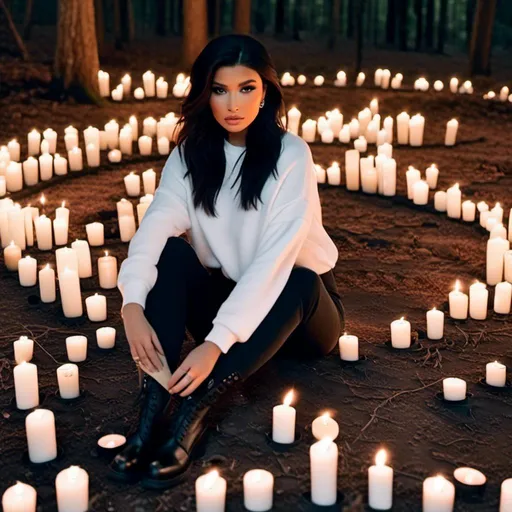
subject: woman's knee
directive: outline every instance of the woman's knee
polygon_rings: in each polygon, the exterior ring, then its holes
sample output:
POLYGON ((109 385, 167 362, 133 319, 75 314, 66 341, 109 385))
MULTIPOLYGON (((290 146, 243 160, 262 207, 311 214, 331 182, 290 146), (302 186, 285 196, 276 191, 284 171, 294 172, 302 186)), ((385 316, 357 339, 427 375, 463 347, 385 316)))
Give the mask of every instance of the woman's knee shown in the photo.
POLYGON ((296 266, 292 270, 286 286, 297 292, 303 292, 307 294, 310 294, 316 290, 319 290, 320 278, 316 272, 306 267, 296 266))
POLYGON ((175 237, 169 237, 160 256, 157 266, 159 271, 170 264, 174 261, 186 261, 186 255, 193 251, 194 251, 191 245, 183 238, 174 236, 175 237))

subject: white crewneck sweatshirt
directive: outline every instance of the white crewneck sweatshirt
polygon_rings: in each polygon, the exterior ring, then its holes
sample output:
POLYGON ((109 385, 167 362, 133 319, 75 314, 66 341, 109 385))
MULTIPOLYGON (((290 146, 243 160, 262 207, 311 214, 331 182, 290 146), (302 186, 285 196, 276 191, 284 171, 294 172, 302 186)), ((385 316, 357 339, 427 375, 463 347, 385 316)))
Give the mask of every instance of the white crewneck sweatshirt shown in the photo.
POLYGON ((205 339, 215 343, 226 354, 234 343, 247 341, 271 309, 284 288, 294 266, 304 266, 321 275, 333 268, 338 258, 338 250, 323 227, 319 194, 312 155, 308 144, 299 137, 287 132, 282 139, 282 151, 277 163, 278 177, 270 176, 263 188, 258 210, 245 211, 240 207, 237 193, 240 181, 232 188, 243 158, 233 167, 245 148, 233 145, 225 141, 226 170, 224 180, 215 204, 217 217, 208 217, 203 209, 197 209, 193 206, 191 177, 183 178, 187 167, 180 157, 177 146, 173 149, 164 167, 156 194, 129 246, 128 257, 123 261, 118 278, 118 286, 123 296, 123 306, 128 303, 139 303, 144 309, 147 296, 157 279, 157 264, 168 238, 186 234, 200 261, 205 267, 221 268, 224 275, 237 283, 231 293, 219 309, 211 330, 205 339))

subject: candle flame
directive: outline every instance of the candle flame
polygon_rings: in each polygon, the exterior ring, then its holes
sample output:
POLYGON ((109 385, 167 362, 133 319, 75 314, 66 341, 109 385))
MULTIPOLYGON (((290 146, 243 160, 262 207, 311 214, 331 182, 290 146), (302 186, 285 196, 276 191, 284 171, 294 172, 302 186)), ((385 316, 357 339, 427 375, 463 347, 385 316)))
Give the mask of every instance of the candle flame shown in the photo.
POLYGON ((109 253, 108 251, 105 251, 105 257, 108 257, 109 253))
POLYGON ((329 418, 330 420, 330 414, 329 412, 325 412, 321 417, 324 425, 327 425, 328 421, 329 418))
POLYGON ((400 320, 402 323, 404 321, 404 317, 401 317, 400 320))
POLYGON ((50 269, 50 265, 48 262, 45 267, 45 269, 50 269))
POLYGON ((44 194, 42 194, 40 200, 41 204, 44 206, 46 202, 46 198, 45 198, 44 194))
POLYGON ((455 287, 454 286, 454 291, 459 292, 460 290, 460 284, 459 280, 456 280, 455 287))
POLYGON ((294 396, 293 390, 290 390, 286 395, 283 402, 285 406, 290 406, 293 400, 294 396))
POLYGON ((62 201, 61 207, 64 208, 65 208, 65 201, 62 201))
POLYGON ((207 476, 204 481, 204 488, 207 489, 211 489, 215 483, 219 476, 219 474, 217 470, 212 470, 214 471, 209 472, 207 476))
POLYGON ((375 464, 378 466, 384 466, 387 460, 387 453, 385 449, 382 449, 378 451, 375 458, 375 464))

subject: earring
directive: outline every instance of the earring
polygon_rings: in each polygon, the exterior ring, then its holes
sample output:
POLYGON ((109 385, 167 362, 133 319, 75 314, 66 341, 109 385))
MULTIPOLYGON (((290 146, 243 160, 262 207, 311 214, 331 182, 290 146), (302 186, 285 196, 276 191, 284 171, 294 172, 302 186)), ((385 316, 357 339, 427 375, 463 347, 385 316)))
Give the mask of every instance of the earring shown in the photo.
POLYGON ((264 108, 263 107, 265 103, 265 101, 264 98, 260 104, 260 108, 264 108))

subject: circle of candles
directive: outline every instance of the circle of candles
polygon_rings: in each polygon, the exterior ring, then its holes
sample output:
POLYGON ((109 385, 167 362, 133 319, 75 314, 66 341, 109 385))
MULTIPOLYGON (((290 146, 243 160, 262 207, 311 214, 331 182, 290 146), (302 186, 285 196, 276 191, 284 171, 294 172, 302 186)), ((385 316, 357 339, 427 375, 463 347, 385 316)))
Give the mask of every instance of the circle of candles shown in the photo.
POLYGON ((496 361, 486 364, 486 383, 491 386, 500 387, 504 387, 506 384, 506 366, 496 361))
POLYGON ((311 492, 311 500, 314 504, 324 506, 335 505, 337 498, 337 477, 338 455, 338 446, 328 437, 326 437, 310 446, 311 492))
POLYGON ((16 363, 20 364, 24 361, 29 362, 33 357, 33 353, 34 341, 25 336, 20 336, 20 338, 13 343, 14 353, 16 363))
POLYGON ((375 510, 388 510, 392 508, 393 490, 393 469, 386 465, 387 454, 385 449, 381 449, 376 455, 375 460, 375 464, 368 469, 368 498, 369 506, 375 510))
POLYGON ((264 512, 272 509, 273 503, 273 496, 274 478, 271 472, 261 469, 254 469, 245 473, 243 478, 244 500, 244 505, 247 510, 254 512, 264 512))
POLYGON ((13 368, 16 402, 17 408, 21 410, 30 409, 39 405, 39 395, 38 380, 37 365, 24 361, 13 368))
POLYGON ((453 484, 447 480, 441 475, 436 475, 438 476, 426 478, 423 483, 423 494, 422 498, 423 506, 423 512, 453 512, 455 493, 455 488, 453 484))
POLYGON ((44 463, 57 458, 57 447, 55 425, 55 418, 52 411, 44 409, 38 409, 27 415, 25 422, 29 457, 30 461, 34 463, 44 463))
POLYGON ((76 398, 80 395, 79 384, 79 370, 77 364, 68 363, 61 366, 57 369, 57 376, 60 395, 62 399, 72 399, 76 398))
POLYGON ((411 326, 409 322, 402 317, 398 320, 393 321, 391 324, 391 341, 392 347, 402 349, 410 347, 411 343, 411 326))
POLYGON ((434 307, 432 310, 428 311, 426 315, 427 325, 427 338, 434 340, 438 340, 443 338, 444 330, 444 312, 438 310, 434 307))
POLYGON ((328 437, 334 440, 338 437, 339 433, 339 425, 334 419, 330 417, 329 413, 325 413, 317 418, 312 422, 312 433, 314 437, 318 440, 328 437))
POLYGON ((85 470, 77 466, 70 466, 70 467, 58 473, 55 483, 56 489, 58 512, 77 511, 85 511, 89 509, 89 476, 85 470))
POLYGON ((344 335, 339 338, 339 342, 340 358, 345 361, 355 361, 359 360, 359 346, 358 337, 353 335, 349 335, 345 332, 344 335))
POLYGON ((4 512, 36 512, 37 496, 36 490, 32 486, 18 481, 16 484, 8 488, 4 493, 2 497, 2 507, 4 512))
POLYGON ((481 472, 473 468, 467 467, 460 467, 455 469, 453 475, 456 480, 461 483, 465 485, 477 486, 481 486, 485 484, 487 480, 486 476, 481 472))
POLYGON ((110 451, 116 449, 120 447, 126 443, 126 437, 122 435, 118 434, 108 434, 101 437, 97 442, 98 446, 106 450, 110 451))
POLYGON ((213 470, 208 473, 197 478, 195 483, 196 505, 197 512, 223 512, 225 508, 227 481, 220 476, 217 470, 213 470))
POLYGON ((459 280, 456 280, 455 286, 453 291, 449 295, 449 309, 450 317, 454 319, 463 320, 467 319, 468 313, 468 308, 469 300, 468 295, 460 291, 460 285, 459 280))
POLYGON ((107 301, 105 295, 100 295, 97 293, 92 296, 88 297, 85 299, 87 314, 90 321, 97 322, 103 321, 107 319, 107 301))
POLYGON ((467 390, 467 384, 463 379, 450 377, 443 379, 443 395, 445 400, 450 401, 461 401, 466 398, 467 390))
POLYGON ((81 362, 85 360, 87 356, 87 340, 86 336, 80 335, 73 336, 66 337, 66 348, 69 361, 74 362, 81 362))
POLYGON ((273 408, 272 440, 277 443, 284 444, 290 444, 294 442, 295 438, 295 433, 296 411, 291 405, 294 395, 293 390, 289 391, 285 397, 282 405, 278 405, 273 408))
POLYGON ((103 327, 96 330, 96 336, 98 347, 104 349, 112 349, 115 345, 116 328, 111 327, 103 327))

